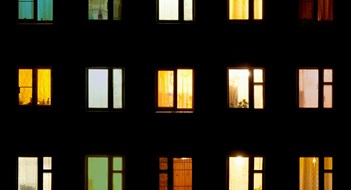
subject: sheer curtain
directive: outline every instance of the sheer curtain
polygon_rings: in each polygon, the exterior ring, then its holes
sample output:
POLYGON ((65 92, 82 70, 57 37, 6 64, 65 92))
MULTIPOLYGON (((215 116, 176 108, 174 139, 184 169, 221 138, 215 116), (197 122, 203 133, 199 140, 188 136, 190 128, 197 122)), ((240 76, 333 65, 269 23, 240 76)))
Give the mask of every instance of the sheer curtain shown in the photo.
POLYGON ((173 190, 192 190, 192 159, 190 158, 173 158, 173 190))
POLYGON ((108 18, 108 0, 89 0, 89 8, 88 6, 89 14, 89 20, 107 20, 108 18))
POLYGON ((319 159, 316 157, 308 157, 304 158, 300 158, 300 169, 299 174, 300 172, 299 183, 299 189, 302 190, 318 190, 319 182, 318 178, 319 172, 319 159))
POLYGON ((249 158, 247 157, 230 157, 229 160, 229 190, 248 190, 249 186, 248 182, 249 178, 249 158))
POLYGON ((18 160, 18 190, 38 190, 38 158, 34 157, 19 157, 18 160))
POLYGON ((173 71, 158 71, 158 107, 173 107, 174 85, 173 82, 174 75, 173 77, 174 73, 173 71))
POLYGON ((88 107, 91 108, 107 108, 108 106, 108 70, 106 69, 89 69, 88 74, 88 107))
POLYGON ((333 0, 318 0, 318 21, 320 21, 324 20, 329 21, 333 20, 333 0))
POLYGON ((189 108, 189 109, 193 107, 193 80, 192 69, 178 69, 177 72, 177 108, 189 108))
MULTIPOLYGON (((232 20, 236 20, 234 19, 241 20, 245 20, 249 19, 249 0, 230 0, 229 3, 229 19, 232 20)), ((259 2, 258 0, 257 2, 259 2)), ((258 3, 257 4, 258 6, 258 3)))
POLYGON ((19 77, 18 75, 19 88, 20 92, 19 93, 19 105, 27 105, 32 103, 32 81, 33 73, 32 69, 19 69, 19 77))
POLYGON ((316 69, 300 69, 299 72, 299 107, 302 108, 318 108, 318 70, 316 69))

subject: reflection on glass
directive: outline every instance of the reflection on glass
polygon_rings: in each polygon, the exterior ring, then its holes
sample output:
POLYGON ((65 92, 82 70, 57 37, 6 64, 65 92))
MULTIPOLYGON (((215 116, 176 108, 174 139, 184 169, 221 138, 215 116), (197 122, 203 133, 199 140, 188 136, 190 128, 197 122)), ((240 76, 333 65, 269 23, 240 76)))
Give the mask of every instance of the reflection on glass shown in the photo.
POLYGON ((311 20, 313 17, 313 0, 299 0, 299 18, 302 19, 306 19, 311 20))
POLYGON ((49 69, 38 69, 37 72, 37 104, 40 105, 51 105, 51 70, 49 69))
POLYGON ((44 173, 43 174, 43 190, 51 190, 52 188, 52 174, 50 173, 46 172, 44 173))
POLYGON ((189 21, 193 20, 193 0, 184 0, 184 19, 185 21, 189 21))
POLYGON ((333 0, 318 0, 318 21, 332 21, 333 19, 333 0))
POLYGON ((316 69, 299 69, 299 107, 302 108, 317 108, 318 106, 318 70, 316 69))
POLYGON ((89 15, 89 20, 107 20, 108 18, 108 0, 89 0, 89 5, 88 9, 89 15))
POLYGON ((88 107, 91 108, 107 108, 108 106, 108 70, 106 69, 89 69, 88 74, 88 107))
POLYGON ((262 1, 264 0, 254 0, 254 19, 257 20, 261 20, 263 16, 263 5, 262 1))
POLYGON ((18 190, 38 190, 38 159, 35 157, 19 157, 18 160, 18 190))
POLYGON ((254 173, 254 190, 262 190, 262 173, 254 173))
POLYGON ((177 108, 192 108, 193 106, 193 76, 192 69, 178 69, 177 72, 177 108))
POLYGON ((122 14, 122 0, 113 0, 113 20, 121 20, 122 14))

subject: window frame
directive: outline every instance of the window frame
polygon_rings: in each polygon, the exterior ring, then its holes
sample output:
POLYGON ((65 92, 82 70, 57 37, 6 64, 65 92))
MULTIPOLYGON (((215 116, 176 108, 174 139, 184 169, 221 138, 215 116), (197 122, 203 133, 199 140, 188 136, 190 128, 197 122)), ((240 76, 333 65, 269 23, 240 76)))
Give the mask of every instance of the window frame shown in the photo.
POLYGON ((122 15, 124 14, 123 7, 123 0, 120 0, 121 4, 121 8, 120 19, 116 20, 113 18, 114 6, 113 7, 114 0, 107 0, 107 11, 108 11, 107 15, 107 19, 100 20, 98 19, 89 19, 89 0, 85 0, 87 1, 87 20, 90 22, 112 22, 110 21, 116 22, 120 22, 122 21, 124 16, 122 15))
POLYGON ((194 23, 195 21, 195 12, 196 0, 191 0, 192 2, 192 20, 184 20, 184 1, 186 0, 177 0, 178 2, 178 19, 176 20, 160 20, 159 16, 160 12, 159 5, 160 4, 159 1, 161 0, 156 0, 156 21, 159 23, 194 23))
POLYGON ((125 110, 125 68, 121 67, 110 67, 104 66, 100 67, 98 66, 95 66, 91 67, 87 67, 86 70, 86 81, 85 79, 86 87, 85 85, 86 93, 86 110, 91 111, 108 111, 112 112, 112 111, 116 112, 120 112, 125 110), (107 108, 89 108, 89 70, 91 69, 101 69, 105 70, 106 69, 108 74, 107 79, 107 83, 108 87, 107 92, 107 108), (113 70, 115 69, 121 69, 122 73, 122 108, 113 108, 114 99, 113 98, 113 70))
POLYGON ((265 0, 262 0, 262 19, 254 19, 255 10, 254 9, 254 1, 256 0, 248 0, 248 19, 230 19, 230 11, 231 7, 230 6, 230 1, 232 0, 227 0, 227 15, 226 19, 231 23, 244 23, 248 22, 261 23, 265 18, 265 0))
POLYGON ((23 1, 21 0, 17 0, 17 21, 20 23, 35 23, 48 24, 52 24, 54 22, 55 16, 55 0, 52 0, 52 20, 38 20, 38 0, 33 0, 33 19, 23 19, 19 18, 19 12, 20 14, 19 5, 20 1, 23 1))

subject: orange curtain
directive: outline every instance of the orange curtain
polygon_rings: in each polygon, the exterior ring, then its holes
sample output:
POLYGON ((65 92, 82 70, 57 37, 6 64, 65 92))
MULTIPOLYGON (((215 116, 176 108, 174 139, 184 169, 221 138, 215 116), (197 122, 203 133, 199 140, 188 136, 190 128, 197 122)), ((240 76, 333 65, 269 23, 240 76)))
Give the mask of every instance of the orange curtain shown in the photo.
POLYGON ((300 0, 299 3, 299 19, 307 19, 309 20, 313 18, 313 0, 300 0))
POLYGON ((158 71, 158 107, 173 107, 174 85, 173 80, 173 71, 158 71))
POLYGON ((330 20, 329 21, 333 20, 333 0, 318 0, 318 21, 326 20, 326 21, 330 20))
POLYGON ((249 1, 247 0, 229 0, 229 19, 232 20, 245 20, 249 19, 249 1))
POLYGON ((186 108, 190 109, 193 108, 193 73, 192 69, 178 69, 177 72, 177 108, 186 108))
POLYGON ((49 69, 38 69, 37 74, 37 99, 38 105, 51 105, 51 70, 49 69))
POLYGON ((300 190, 318 190, 319 183, 318 179, 319 171, 319 163, 318 158, 314 157, 308 157, 304 158, 300 158, 300 178, 299 182, 300 190))
POLYGON ((173 161, 173 190, 192 190, 192 159, 190 158, 174 158, 173 161))

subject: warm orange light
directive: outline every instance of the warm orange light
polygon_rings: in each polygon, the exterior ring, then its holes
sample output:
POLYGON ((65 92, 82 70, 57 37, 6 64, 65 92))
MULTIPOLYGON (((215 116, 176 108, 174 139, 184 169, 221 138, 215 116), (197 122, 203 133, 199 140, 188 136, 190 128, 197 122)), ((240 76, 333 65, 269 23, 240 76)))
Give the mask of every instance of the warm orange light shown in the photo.
POLYGON ((229 19, 232 20, 245 20, 249 19, 249 13, 248 15, 249 9, 249 1, 247 0, 229 0, 229 19))
POLYGON ((49 69, 38 69, 37 74, 37 97, 38 101, 37 104, 40 105, 51 105, 51 70, 49 69))
POLYGON ((173 107, 174 85, 173 80, 173 71, 158 71, 158 107, 173 107))
POLYGON ((187 109, 193 108, 193 73, 192 69, 178 69, 177 72, 177 108, 189 108, 187 109))
POLYGON ((32 74, 32 69, 19 69, 19 74, 18 78, 19 86, 19 105, 28 105, 32 104, 32 78, 33 72, 32 74))

